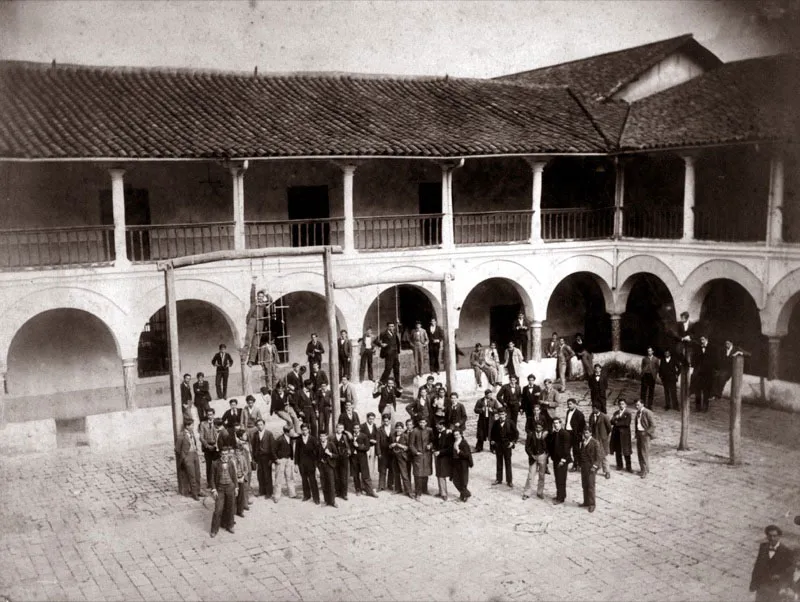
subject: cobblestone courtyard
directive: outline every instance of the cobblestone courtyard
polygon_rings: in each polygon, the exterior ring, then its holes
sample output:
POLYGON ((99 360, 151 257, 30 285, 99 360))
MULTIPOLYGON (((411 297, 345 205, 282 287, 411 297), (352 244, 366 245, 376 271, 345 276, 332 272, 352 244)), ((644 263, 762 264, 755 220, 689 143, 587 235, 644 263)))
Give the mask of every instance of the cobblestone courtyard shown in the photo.
MULTIPOLYGON (((515 487, 494 486, 494 457, 487 452, 476 454, 470 485, 473 495, 468 504, 426 497, 420 502, 383 492, 378 500, 352 495, 335 510, 284 498, 278 504, 256 497, 245 519, 238 519, 236 533, 209 538, 210 505, 176 495, 172 446, 161 444, 121 452, 114 457, 81 448, 59 450, 51 454, 4 458, 0 467, 2 486, 0 513, 0 593, 14 600, 181 600, 206 599, 321 600, 749 600, 748 579, 765 524, 775 523, 783 528, 787 545, 800 548, 800 529, 791 523, 800 510, 800 416, 747 406, 743 409, 743 466, 727 466, 728 403, 716 401, 708 415, 693 415, 691 452, 675 451, 680 427, 677 412, 664 412, 661 397, 656 398, 658 431, 652 447, 652 473, 648 479, 613 471, 611 480, 597 479, 598 510, 591 515, 581 508, 580 476, 570 472, 567 504, 553 507, 554 481, 548 475, 544 499, 520 499, 527 460, 520 444, 514 452, 515 487)), ((468 441, 474 445, 473 397, 464 400, 471 415, 468 441)), ((616 382, 613 389, 626 388, 628 400, 635 398, 638 385, 616 382)), ((581 398, 584 385, 572 383, 570 389, 581 398)), ((361 402, 362 419, 370 403, 361 402)))

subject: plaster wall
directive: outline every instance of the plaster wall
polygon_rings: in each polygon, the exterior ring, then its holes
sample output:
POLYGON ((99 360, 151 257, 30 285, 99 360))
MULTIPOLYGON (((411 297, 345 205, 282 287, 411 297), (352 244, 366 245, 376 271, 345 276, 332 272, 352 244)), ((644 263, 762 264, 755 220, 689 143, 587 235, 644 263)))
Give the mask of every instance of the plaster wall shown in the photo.
POLYGON ((611 97, 631 102, 646 97, 689 80, 703 73, 705 70, 700 63, 686 53, 677 52, 670 55, 646 71, 636 79, 619 90, 611 97))

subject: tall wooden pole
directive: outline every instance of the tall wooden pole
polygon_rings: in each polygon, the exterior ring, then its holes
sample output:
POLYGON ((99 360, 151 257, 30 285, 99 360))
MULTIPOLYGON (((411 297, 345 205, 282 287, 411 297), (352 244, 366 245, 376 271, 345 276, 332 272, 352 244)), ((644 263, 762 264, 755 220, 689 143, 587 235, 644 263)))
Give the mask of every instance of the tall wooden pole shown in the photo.
POLYGON ((689 381, 688 377, 689 371, 689 359, 687 351, 687 345, 684 341, 682 344, 682 361, 680 377, 680 400, 681 422, 681 430, 678 451, 689 451, 689 421, 690 417, 689 394, 688 389, 689 381))
POLYGON ((333 425, 328 425, 328 429, 332 432, 339 419, 340 409, 339 378, 339 370, 337 337, 336 310, 332 272, 332 251, 331 247, 325 247, 323 255, 324 281, 328 327, 329 366, 332 395, 332 413, 333 425))
POLYGON ((444 357, 446 376, 446 384, 448 392, 451 393, 455 391, 457 380, 455 334, 452 302, 453 298, 452 283, 450 275, 446 274, 441 284, 441 291, 443 314, 443 328, 445 335, 445 353, 444 357))
MULTIPOLYGON (((165 307, 166 312, 170 375, 170 384, 173 430, 174 440, 176 444, 179 435, 183 429, 183 414, 181 405, 180 382, 181 384, 178 333, 177 305, 174 269, 170 266, 164 269, 166 302, 165 307)), ((176 453, 176 475, 180 487, 180 470, 179 461, 176 453)))
POLYGON ((743 372, 744 357, 740 354, 735 354, 732 359, 733 368, 731 386, 729 448, 730 456, 730 464, 739 466, 742 462, 741 457, 741 404, 743 372))

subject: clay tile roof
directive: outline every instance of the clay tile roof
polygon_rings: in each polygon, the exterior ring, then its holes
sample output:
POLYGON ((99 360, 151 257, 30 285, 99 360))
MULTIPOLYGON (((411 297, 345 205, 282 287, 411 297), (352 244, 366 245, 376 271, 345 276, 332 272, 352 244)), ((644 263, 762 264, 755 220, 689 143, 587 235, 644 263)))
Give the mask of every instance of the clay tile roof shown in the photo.
POLYGON ((621 148, 627 150, 692 146, 725 143, 765 141, 769 140, 795 142, 800 141, 800 115, 797 110, 797 100, 800 96, 800 57, 788 55, 777 55, 729 63, 686 82, 632 103, 620 142, 621 148))
POLYGON ((330 75, 252 75, 178 70, 109 68, 0 62, 0 158, 200 158, 325 156, 412 156, 435 157, 506 154, 564 153, 604 153, 610 149, 583 107, 567 89, 523 86, 484 80, 444 78, 401 78, 330 75))
POLYGON ((679 50, 689 51, 709 69, 717 66, 722 63, 716 56, 694 40, 692 34, 685 34, 674 38, 541 68, 497 77, 494 81, 503 81, 521 84, 568 86, 579 94, 593 100, 605 99, 671 54, 679 50))

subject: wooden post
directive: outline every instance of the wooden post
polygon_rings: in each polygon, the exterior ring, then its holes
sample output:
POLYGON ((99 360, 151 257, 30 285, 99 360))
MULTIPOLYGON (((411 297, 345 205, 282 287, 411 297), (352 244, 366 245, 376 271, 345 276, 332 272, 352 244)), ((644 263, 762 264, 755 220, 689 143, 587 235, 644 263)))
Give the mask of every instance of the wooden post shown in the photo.
POLYGON ((735 465, 741 465, 741 402, 744 358, 742 354, 735 354, 732 359, 733 367, 731 385, 730 418, 729 446, 730 464, 735 465))
POLYGON ((453 298, 452 283, 450 275, 446 274, 441 284, 441 291, 443 314, 443 328, 445 335, 445 351, 444 358, 446 377, 446 386, 449 394, 454 392, 457 384, 457 368, 456 364, 457 360, 455 348, 455 334, 452 302, 453 298))
MULTIPOLYGON (((181 384, 178 334, 177 305, 174 270, 171 266, 164 270, 166 301, 165 307, 166 313, 170 374, 170 384, 174 441, 176 444, 179 435, 183 429, 183 416, 181 404, 180 383, 181 384)), ((180 470, 179 461, 176 453, 176 479, 180 485, 180 470)))
POLYGON ((135 394, 137 371, 137 358, 128 358, 122 360, 123 373, 124 393, 127 411, 132 411, 136 410, 135 394))
POLYGON ((689 382, 688 378, 689 370, 689 359, 687 351, 687 345, 684 341, 682 344, 682 354, 683 356, 680 377, 680 397, 681 419, 681 429, 680 438, 678 446, 678 451, 689 451, 689 425, 690 411, 688 389, 689 382))
POLYGON ((245 346, 240 348, 239 350, 241 373, 241 385, 242 395, 247 395, 252 393, 251 380, 251 370, 247 363, 249 348, 245 346))
POLYGON ((328 429, 332 432, 334 425, 338 422, 340 411, 339 376, 338 347, 336 312, 332 274, 332 251, 330 247, 325 247, 323 255, 324 280, 328 327, 329 369, 329 376, 332 393, 332 413, 333 425, 328 425, 328 429))

